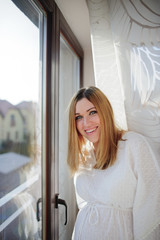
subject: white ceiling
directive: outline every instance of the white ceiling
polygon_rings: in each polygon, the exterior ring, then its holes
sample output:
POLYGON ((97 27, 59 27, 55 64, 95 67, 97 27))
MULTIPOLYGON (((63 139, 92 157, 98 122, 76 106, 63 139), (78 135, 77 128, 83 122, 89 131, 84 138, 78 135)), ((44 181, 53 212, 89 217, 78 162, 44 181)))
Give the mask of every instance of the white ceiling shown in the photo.
POLYGON ((90 35, 90 31, 89 16, 86 0, 55 0, 58 6, 65 18, 73 32, 77 38, 84 51, 90 50, 91 48, 90 35))

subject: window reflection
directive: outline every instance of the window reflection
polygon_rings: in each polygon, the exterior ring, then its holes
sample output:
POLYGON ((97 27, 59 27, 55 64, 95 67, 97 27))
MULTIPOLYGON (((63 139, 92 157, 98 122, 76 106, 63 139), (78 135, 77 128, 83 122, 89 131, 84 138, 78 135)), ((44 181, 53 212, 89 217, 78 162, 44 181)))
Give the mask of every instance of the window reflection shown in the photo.
POLYGON ((1 84, 0 93, 0 179, 0 240, 28 240, 32 239, 37 240, 41 240, 41 223, 36 220, 36 204, 41 195, 41 100, 40 95, 41 87, 39 72, 43 72, 39 69, 40 53, 40 37, 42 13, 38 9, 31 1, 25 1, 28 7, 24 10, 30 14, 23 13, 23 0, 16 1, 16 5, 10 0, 0 1, 0 22, 4 23, 0 25, 1 38, 0 41, 0 62, 1 66, 0 77, 1 84), (37 19, 36 24, 26 16, 31 16, 33 12, 37 19), (17 7, 19 2, 21 2, 21 10, 17 7))
POLYGON ((12 151, 26 156, 30 157, 32 145, 36 140, 36 131, 35 126, 37 123, 38 115, 39 117, 38 103, 22 101, 22 102, 16 105, 14 105, 5 100, 0 100, 0 110, 1 114, 0 116, 1 120, 0 120, 2 128, 0 134, 0 154, 5 153, 12 151))

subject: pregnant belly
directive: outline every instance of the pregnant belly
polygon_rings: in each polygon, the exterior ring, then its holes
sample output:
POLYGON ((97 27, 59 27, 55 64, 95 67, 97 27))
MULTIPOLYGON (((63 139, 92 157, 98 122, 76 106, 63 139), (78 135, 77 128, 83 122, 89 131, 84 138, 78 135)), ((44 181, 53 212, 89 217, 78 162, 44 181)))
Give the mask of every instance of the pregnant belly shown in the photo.
POLYGON ((111 206, 102 205, 100 204, 89 203, 79 211, 76 221, 73 233, 72 240, 106 240, 133 240, 133 232, 132 225, 133 227, 132 218, 132 213, 131 209, 125 209, 115 208, 111 206))

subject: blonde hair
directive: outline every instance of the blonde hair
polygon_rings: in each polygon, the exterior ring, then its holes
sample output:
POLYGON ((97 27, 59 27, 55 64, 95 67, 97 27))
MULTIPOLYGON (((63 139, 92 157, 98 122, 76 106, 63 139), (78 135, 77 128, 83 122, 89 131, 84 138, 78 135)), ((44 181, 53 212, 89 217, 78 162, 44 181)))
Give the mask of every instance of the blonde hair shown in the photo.
POLYGON ((112 107, 109 101, 103 92, 99 89, 93 86, 86 88, 81 88, 73 97, 71 101, 69 106, 68 139, 68 152, 67 161, 73 175, 79 168, 80 158, 83 162, 85 157, 83 152, 82 154, 82 147, 86 144, 85 140, 82 135, 79 134, 76 128, 75 113, 76 104, 80 100, 84 98, 88 99, 95 107, 99 116, 101 124, 101 131, 97 149, 96 152, 96 162, 95 169, 105 169, 110 166, 113 165, 116 159, 118 141, 122 139, 123 130, 120 130, 116 125, 114 120, 114 116, 112 107))

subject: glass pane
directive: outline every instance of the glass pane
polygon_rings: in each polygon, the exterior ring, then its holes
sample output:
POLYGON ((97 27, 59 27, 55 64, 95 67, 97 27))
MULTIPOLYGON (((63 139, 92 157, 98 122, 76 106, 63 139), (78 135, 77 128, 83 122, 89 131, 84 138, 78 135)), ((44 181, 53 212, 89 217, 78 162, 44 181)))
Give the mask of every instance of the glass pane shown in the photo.
POLYGON ((75 197, 74 193, 73 180, 70 176, 68 167, 66 163, 67 149, 67 138, 68 140, 67 133, 68 123, 67 108, 71 98, 76 91, 79 87, 80 67, 80 62, 79 58, 61 35, 60 42, 60 67, 59 90, 59 193, 60 193, 59 197, 65 200, 67 204, 68 208, 68 222, 66 226, 64 226, 65 218, 65 212, 63 206, 59 206, 59 240, 66 240, 71 239, 71 235, 72 233, 77 211, 75 197))
POLYGON ((25 8, 25 15, 22 10, 23 8, 23 1, 15 1, 21 3, 21 11, 11 0, 0 0, 0 31, 1 35, 0 40, 0 80, 1 84, 0 91, 0 240, 18 240, 41 239, 41 221, 38 222, 36 218, 36 205, 37 201, 41 196, 41 104, 41 85, 40 52, 40 38, 42 14, 35 5, 28 1, 24 1, 27 3, 27 9, 25 8), (29 19, 33 14, 34 14, 32 21, 29 19))

